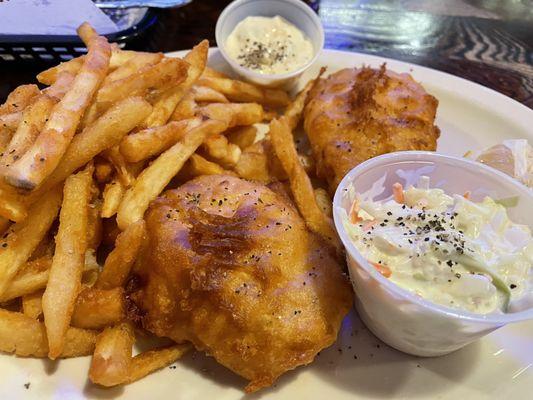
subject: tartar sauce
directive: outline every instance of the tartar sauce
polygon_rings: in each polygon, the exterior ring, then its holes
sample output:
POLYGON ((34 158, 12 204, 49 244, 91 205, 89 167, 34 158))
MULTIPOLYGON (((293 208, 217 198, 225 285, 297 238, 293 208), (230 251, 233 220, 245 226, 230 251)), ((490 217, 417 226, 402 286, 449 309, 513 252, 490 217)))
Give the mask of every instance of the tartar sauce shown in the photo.
POLYGON ((301 30, 280 16, 270 17, 250 16, 238 23, 226 40, 226 50, 229 56, 235 60, 242 66, 263 74, 280 74, 293 71, 301 67, 310 61, 314 54, 313 45, 301 30))
POLYGON ((530 228, 514 223, 509 219, 505 207, 489 197, 480 202, 469 201, 469 194, 448 196, 441 189, 429 188, 429 179, 423 176, 418 185, 404 190, 398 183, 393 187, 394 198, 384 201, 363 201, 356 199, 344 222, 351 238, 362 255, 385 276, 398 285, 436 303, 477 313, 516 311, 533 306, 533 244, 530 228))

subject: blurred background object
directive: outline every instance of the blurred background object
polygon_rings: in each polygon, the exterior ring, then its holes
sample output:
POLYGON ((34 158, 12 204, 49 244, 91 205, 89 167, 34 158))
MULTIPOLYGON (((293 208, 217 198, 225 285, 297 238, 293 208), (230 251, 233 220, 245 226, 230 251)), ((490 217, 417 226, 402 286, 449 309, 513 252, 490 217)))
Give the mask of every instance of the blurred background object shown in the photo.
POLYGON ((191 2, 193 0, 99 0, 101 1, 95 0, 97 7, 101 9, 113 9, 144 8, 150 7, 153 8, 169 8, 180 7, 185 5, 191 2))
MULTIPOLYGON (((496 90, 533 108, 533 0, 449 0, 444 2, 417 0, 309 0, 305 1, 320 15, 326 34, 326 47, 383 56, 415 63, 444 71, 469 79, 496 90)), ((124 37, 118 39, 128 48, 152 51, 172 51, 190 48, 204 38, 209 39, 212 46, 216 45, 214 39, 215 24, 219 14, 230 1, 224 0, 197 0, 180 8, 150 9, 150 24, 142 29, 142 33, 128 40, 124 37)), ((2 53, 0 49, 0 100, 4 99, 8 92, 20 83, 31 81, 36 72, 44 68, 42 64, 34 61, 15 65, 1 61, 2 53)), ((134 10, 139 13, 147 13, 146 9, 105 10, 116 25, 122 27, 124 22, 135 27, 139 22, 130 13, 134 10)))

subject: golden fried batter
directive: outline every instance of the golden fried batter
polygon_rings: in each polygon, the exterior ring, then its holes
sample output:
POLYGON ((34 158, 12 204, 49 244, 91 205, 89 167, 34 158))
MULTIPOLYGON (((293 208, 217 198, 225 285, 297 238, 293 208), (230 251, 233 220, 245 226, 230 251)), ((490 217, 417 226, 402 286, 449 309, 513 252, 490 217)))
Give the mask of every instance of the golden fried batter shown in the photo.
POLYGON ((198 177, 175 190, 166 192, 162 197, 153 202, 146 216, 149 241, 136 268, 140 289, 131 295, 145 328, 159 336, 169 337, 178 342, 191 341, 197 349, 211 355, 219 362, 250 381, 246 391, 251 392, 270 385, 284 372, 312 362, 317 352, 335 342, 342 319, 351 307, 352 293, 348 280, 341 271, 341 266, 320 238, 306 230, 305 223, 288 200, 265 186, 230 176, 214 175, 198 177))
POLYGON ((347 172, 360 163, 375 156, 395 151, 406 150, 435 150, 440 131, 434 124, 438 100, 430 95, 408 74, 398 74, 386 69, 384 65, 378 70, 369 68, 353 69, 344 69, 319 82, 310 94, 304 115, 304 128, 310 140, 316 163, 318 177, 328 180, 331 192, 334 192, 338 184, 347 172))

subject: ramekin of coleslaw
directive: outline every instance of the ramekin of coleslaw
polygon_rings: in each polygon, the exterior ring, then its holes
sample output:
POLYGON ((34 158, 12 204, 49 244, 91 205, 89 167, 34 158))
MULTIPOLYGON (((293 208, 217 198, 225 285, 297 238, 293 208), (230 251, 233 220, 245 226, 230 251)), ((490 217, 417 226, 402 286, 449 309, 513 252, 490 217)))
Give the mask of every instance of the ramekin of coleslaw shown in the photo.
POLYGON ((356 307, 365 324, 382 340, 401 351, 420 356, 442 355, 458 349, 505 324, 533 318, 533 243, 531 231, 533 224, 533 191, 501 172, 476 162, 429 152, 395 152, 374 158, 361 164, 348 173, 338 187, 334 201, 335 225, 346 248, 350 274, 356 295, 356 307))

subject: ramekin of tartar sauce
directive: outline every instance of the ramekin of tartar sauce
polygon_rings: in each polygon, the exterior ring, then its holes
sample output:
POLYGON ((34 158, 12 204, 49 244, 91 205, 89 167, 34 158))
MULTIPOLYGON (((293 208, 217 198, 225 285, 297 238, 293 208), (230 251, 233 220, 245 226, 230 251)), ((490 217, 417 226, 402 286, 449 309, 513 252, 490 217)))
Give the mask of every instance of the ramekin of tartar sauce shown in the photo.
POLYGON ((533 191, 501 172, 477 162, 430 152, 407 151, 383 155, 366 161, 349 172, 337 188, 333 209, 335 225, 346 250, 350 275, 356 296, 355 306, 366 325, 382 340, 398 350, 420 356, 438 356, 454 351, 506 324, 533 318, 533 243, 531 233, 533 226, 533 191))
POLYGON ((300 0, 237 0, 228 5, 221 14, 216 24, 216 39, 220 52, 236 73, 251 82, 270 87, 291 86, 303 72, 313 64, 322 49, 324 42, 324 33, 320 20, 313 10, 300 0))

